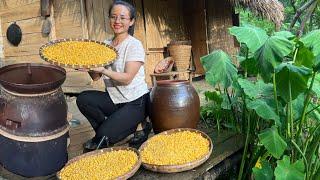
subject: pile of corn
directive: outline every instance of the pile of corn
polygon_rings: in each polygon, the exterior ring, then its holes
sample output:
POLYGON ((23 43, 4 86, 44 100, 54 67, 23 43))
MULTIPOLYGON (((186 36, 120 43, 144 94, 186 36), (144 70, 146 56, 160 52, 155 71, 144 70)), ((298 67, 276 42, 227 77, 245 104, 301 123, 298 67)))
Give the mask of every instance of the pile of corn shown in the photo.
POLYGON ((61 42, 44 48, 42 54, 47 58, 51 60, 62 64, 86 66, 109 63, 107 62, 116 59, 116 52, 110 48, 100 44, 94 42, 72 41, 68 41, 64 42, 61 42))
POLYGON ((60 178, 63 180, 101 180, 114 179, 127 173, 131 170, 138 160, 138 158, 135 152, 128 150, 120 150, 114 151, 104 153, 94 156, 89 156, 72 163, 61 170, 60 174, 60 178))
POLYGON ((141 151, 142 162, 145 163, 157 165, 179 165, 194 161, 206 155, 209 151, 209 141, 200 134, 195 132, 186 131, 177 132, 172 134, 164 135, 159 135, 155 136, 149 140, 145 148, 141 151))

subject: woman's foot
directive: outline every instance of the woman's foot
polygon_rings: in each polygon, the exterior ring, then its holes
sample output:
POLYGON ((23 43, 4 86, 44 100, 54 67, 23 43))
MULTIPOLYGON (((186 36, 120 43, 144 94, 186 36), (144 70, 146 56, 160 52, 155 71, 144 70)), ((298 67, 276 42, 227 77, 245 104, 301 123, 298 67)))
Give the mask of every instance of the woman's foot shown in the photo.
POLYGON ((143 142, 145 142, 148 138, 148 136, 152 129, 151 123, 149 122, 147 122, 144 129, 139 131, 136 131, 134 134, 133 138, 129 140, 129 146, 132 147, 139 148, 143 142))
POLYGON ((105 137, 99 138, 97 138, 95 137, 89 140, 83 144, 83 147, 86 152, 92 151, 98 149, 106 148, 109 147, 109 142, 108 138, 104 136, 105 137))

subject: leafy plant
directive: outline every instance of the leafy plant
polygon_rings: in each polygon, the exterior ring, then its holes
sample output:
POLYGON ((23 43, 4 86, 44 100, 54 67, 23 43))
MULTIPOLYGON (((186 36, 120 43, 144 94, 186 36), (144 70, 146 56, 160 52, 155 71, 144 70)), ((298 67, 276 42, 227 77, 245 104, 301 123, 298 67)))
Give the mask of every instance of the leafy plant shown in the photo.
POLYGON ((245 144, 238 179, 247 179, 252 172, 255 179, 272 179, 273 175, 277 179, 315 179, 320 176, 320 113, 318 100, 320 96, 320 51, 319 40, 315 37, 320 37, 319 30, 312 31, 300 39, 296 37, 287 31, 277 32, 270 36, 263 30, 253 26, 248 25, 241 27, 230 27, 230 34, 234 35, 241 44, 241 51, 237 58, 243 73, 238 72, 236 67, 232 62, 230 56, 221 50, 214 51, 210 54, 201 58, 205 69, 207 82, 218 89, 212 96, 214 114, 220 114, 214 118, 219 123, 224 122, 224 117, 228 117, 228 122, 234 125, 235 129, 245 134, 245 144), (257 69, 252 72, 252 68, 257 69), (257 162, 260 166, 256 167, 257 162))

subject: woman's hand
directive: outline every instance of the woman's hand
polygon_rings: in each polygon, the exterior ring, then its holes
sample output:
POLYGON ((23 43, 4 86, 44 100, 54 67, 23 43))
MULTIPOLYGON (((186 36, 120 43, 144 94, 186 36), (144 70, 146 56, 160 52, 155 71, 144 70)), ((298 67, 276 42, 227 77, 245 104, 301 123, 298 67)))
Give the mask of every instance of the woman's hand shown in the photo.
POLYGON ((90 68, 90 72, 91 71, 99 73, 103 73, 106 69, 103 67, 99 67, 95 68, 90 68))

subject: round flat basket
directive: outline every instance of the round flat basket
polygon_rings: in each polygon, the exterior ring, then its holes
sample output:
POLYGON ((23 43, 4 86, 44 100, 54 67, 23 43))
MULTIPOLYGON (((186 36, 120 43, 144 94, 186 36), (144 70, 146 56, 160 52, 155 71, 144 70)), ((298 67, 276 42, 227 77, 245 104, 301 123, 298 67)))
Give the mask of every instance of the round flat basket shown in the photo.
MULTIPOLYGON (((141 165, 141 160, 140 156, 139 151, 133 148, 129 147, 120 146, 118 147, 107 148, 103 149, 97 150, 90 152, 84 154, 76 157, 68 161, 68 162, 64 167, 64 168, 73 163, 87 157, 99 155, 108 152, 122 150, 132 151, 138 156, 138 160, 135 164, 131 169, 131 170, 120 176, 114 179, 121 180, 125 180, 131 177, 137 172, 141 165)), ((60 171, 58 172, 57 173, 57 178, 61 180, 61 171, 60 171)), ((93 171, 92 173, 94 173, 93 171)))
POLYGON ((51 41, 41 46, 39 50, 39 54, 42 59, 52 64, 67 68, 79 69, 84 68, 90 68, 103 67, 112 64, 118 57, 119 56, 117 50, 113 47, 103 42, 93 40, 85 39, 74 39, 68 38, 70 39, 62 39, 51 41), (62 63, 55 59, 50 59, 50 58, 45 56, 43 52, 45 48, 56 45, 56 44, 64 42, 73 42, 71 41, 86 42, 93 42, 109 48, 111 50, 116 54, 116 57, 113 59, 105 59, 105 63, 94 64, 90 65, 68 64, 62 63))
POLYGON ((168 173, 173 173, 185 171, 190 170, 201 165, 202 164, 209 158, 212 152, 212 140, 203 132, 195 129, 187 128, 179 128, 177 129, 173 129, 166 131, 165 131, 154 136, 142 144, 140 148, 139 149, 140 154, 144 149, 147 145, 149 140, 156 136, 161 135, 165 135, 172 134, 178 132, 186 131, 195 132, 201 134, 201 136, 209 141, 209 152, 200 158, 196 160, 184 164, 176 165, 160 165, 150 164, 142 162, 142 166, 147 169, 155 172, 168 173))

